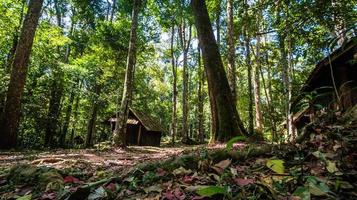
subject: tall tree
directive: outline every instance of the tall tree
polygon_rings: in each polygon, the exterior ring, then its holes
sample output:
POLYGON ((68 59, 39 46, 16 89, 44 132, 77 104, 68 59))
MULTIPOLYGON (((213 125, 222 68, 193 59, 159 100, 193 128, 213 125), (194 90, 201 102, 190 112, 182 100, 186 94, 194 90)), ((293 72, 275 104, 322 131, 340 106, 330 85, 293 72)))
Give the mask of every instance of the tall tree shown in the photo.
POLYGON ((257 17, 257 33, 258 31, 256 38, 256 64, 254 68, 254 93, 255 113, 255 119, 256 129, 259 134, 262 134, 263 130, 263 118, 261 108, 261 104, 260 85, 260 79, 261 59, 261 36, 258 34, 260 29, 261 13, 259 13, 257 17))
POLYGON ((254 126, 253 107, 253 95, 252 76, 252 66, 250 54, 250 40, 248 27, 249 20, 249 16, 248 12, 249 6, 247 0, 245 0, 244 3, 244 31, 243 29, 244 35, 244 39, 246 58, 246 64, 248 71, 248 78, 247 76, 248 84, 248 94, 249 98, 248 105, 248 116, 249 114, 248 123, 248 131, 251 135, 254 131, 254 126))
POLYGON ((27 13, 22 27, 20 36, 18 44, 15 53, 12 66, 10 82, 8 88, 4 114, 4 118, 0 128, 0 137, 2 138, 0 142, 0 149, 4 149, 14 147, 17 141, 17 134, 19 125, 21 108, 21 102, 25 84, 27 73, 28 64, 34 38, 42 7, 43 3, 43 0, 30 0, 27 13))
POLYGON ((187 27, 186 23, 187 23, 185 19, 182 19, 181 26, 179 26, 179 34, 180 42, 183 53, 183 83, 182 100, 183 116, 182 122, 183 126, 182 131, 183 142, 186 142, 188 139, 188 109, 189 111, 188 104, 188 81, 189 77, 188 68, 188 53, 191 41, 191 24, 187 27), (187 29, 188 29, 188 34, 186 34, 187 29))
POLYGON ((228 60, 227 71, 229 84, 230 86, 233 99, 233 103, 236 103, 237 98, 236 89, 236 78, 235 57, 235 52, 234 31, 233 10, 233 0, 227 0, 227 35, 228 55, 228 60))
POLYGON ((211 86, 212 97, 214 97, 217 110, 217 114, 218 118, 217 122, 218 131, 216 135, 218 141, 226 141, 239 134, 248 135, 248 134, 244 128, 243 124, 233 103, 233 98, 229 86, 227 78, 220 55, 217 43, 216 43, 208 13, 205 0, 192 0, 191 3, 194 15, 196 27, 197 27, 199 41, 201 45, 204 64, 207 71, 207 75, 208 81, 211 86))
POLYGON ((171 61, 173 77, 173 89, 172 94, 172 114, 171 123, 172 139, 172 143, 176 142, 175 141, 176 134, 177 130, 177 89, 177 67, 175 59, 174 48, 175 29, 175 25, 173 24, 171 28, 171 38, 170 47, 171 61))
POLYGON ((204 70, 202 69, 201 58, 201 51, 199 43, 197 48, 198 54, 198 58, 197 56, 198 64, 198 128, 198 138, 200 143, 203 143, 204 141, 204 95, 203 91, 204 83, 204 70))
POLYGON ((113 138, 115 145, 120 146, 127 147, 126 138, 126 124, 129 113, 129 108, 131 104, 132 99, 133 81, 135 68, 136 58, 136 44, 137 38, 138 18, 141 4, 141 0, 133 0, 132 17, 132 21, 130 34, 128 54, 127 61, 125 77, 123 94, 119 112, 117 112, 117 121, 115 127, 114 134, 113 138))

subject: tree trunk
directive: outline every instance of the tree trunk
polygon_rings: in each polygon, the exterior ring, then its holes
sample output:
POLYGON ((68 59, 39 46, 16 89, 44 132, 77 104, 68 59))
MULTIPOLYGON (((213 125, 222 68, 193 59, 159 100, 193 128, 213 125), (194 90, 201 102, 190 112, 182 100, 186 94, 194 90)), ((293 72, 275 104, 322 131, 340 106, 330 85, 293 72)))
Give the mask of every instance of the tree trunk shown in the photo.
POLYGON ((173 103, 172 112, 172 120, 171 124, 172 138, 172 144, 174 144, 177 130, 177 67, 175 63, 174 50, 174 45, 175 27, 173 23, 172 27, 171 40, 171 59, 173 78, 173 90, 172 105, 173 103))
POLYGON ((0 128, 0 149, 5 149, 15 147, 17 140, 17 134, 19 125, 21 108, 21 102, 25 84, 27 73, 27 68, 34 38, 41 11, 43 0, 30 0, 27 13, 22 27, 20 36, 13 61, 10 80, 9 86, 7 91, 7 95, 4 114, 4 119, 0 128))
POLYGON ((220 25, 221 9, 221 0, 216 0, 216 19, 215 17, 216 23, 215 21, 216 27, 216 34, 218 49, 220 46, 220 25))
POLYGON ((128 55, 127 60, 124 88, 122 99, 120 107, 120 111, 117 114, 117 120, 114 132, 113 139, 116 146, 120 146, 127 147, 126 136, 126 124, 129 113, 129 106, 130 108, 132 98, 133 80, 135 68, 136 56, 136 43, 137 37, 138 17, 140 9, 141 0, 134 0, 133 4, 132 17, 132 22, 130 36, 128 55))
POLYGON ((183 102, 182 104, 183 112, 182 127, 183 125, 182 132, 182 140, 184 143, 188 141, 188 109, 189 111, 188 104, 188 69, 187 65, 188 59, 187 60, 188 54, 188 52, 191 40, 191 24, 189 27, 188 38, 186 38, 186 28, 185 19, 183 19, 183 20, 180 27, 179 28, 179 35, 181 46, 183 53, 183 89, 182 98, 183 102))
MULTIPOLYGON (((263 132, 263 119, 261 109, 261 105, 260 86, 260 77, 259 73, 261 66, 261 55, 260 50, 261 40, 260 35, 257 35, 256 40, 257 40, 256 45, 256 64, 254 70, 254 93, 255 111, 255 115, 256 129, 258 134, 262 134, 263 132)), ((261 17, 260 13, 257 22, 258 27, 258 31, 259 33, 260 21, 260 15, 261 17)))
POLYGON ((235 105, 236 105, 237 98, 236 89, 236 78, 235 57, 235 53, 234 32, 233 11, 233 0, 227 0, 227 33, 228 53, 228 62, 227 69, 228 79, 233 99, 234 106, 235 105))
POLYGON ((93 137, 95 133, 96 123, 97 116, 99 105, 99 98, 101 91, 101 86, 98 84, 96 84, 95 87, 95 95, 93 98, 92 103, 92 107, 90 119, 89 118, 87 129, 87 134, 86 138, 85 147, 88 148, 92 146, 93 144, 93 137))
POLYGON ((252 75, 250 53, 250 49, 249 42, 250 40, 247 31, 245 31, 245 40, 246 58, 246 63, 248 70, 248 78, 247 76, 248 82, 248 94, 249 98, 248 107, 248 112, 249 116, 248 123, 249 123, 248 128, 249 133, 252 134, 254 133, 254 126, 253 107, 253 94, 252 89, 253 91, 252 84, 252 75))
POLYGON ((246 63, 248 71, 248 78, 247 76, 248 82, 248 94, 249 98, 248 105, 248 116, 249 114, 248 123, 248 132, 251 134, 255 133, 254 132, 254 126, 253 107, 253 95, 252 76, 252 70, 250 54, 250 41, 248 27, 248 6, 247 0, 245 0, 244 3, 245 10, 244 8, 245 15, 244 32, 245 49, 246 53, 246 63))
POLYGON ((74 145, 74 136, 75 134, 76 128, 78 117, 79 111, 78 113, 79 101, 80 100, 79 97, 81 96, 77 95, 74 106, 74 112, 73 121, 71 133, 70 138, 70 143, 72 148, 74 145))
POLYGON ((63 88, 63 84, 61 79, 62 75, 61 69, 57 69, 60 70, 57 72, 55 71, 53 76, 54 80, 52 80, 51 92, 49 106, 47 117, 45 135, 45 146, 50 147, 54 145, 54 136, 55 136, 58 124, 58 119, 60 112, 60 107, 63 88))
POLYGON ((198 74, 199 78, 198 83, 198 134, 199 142, 202 143, 204 142, 204 126, 203 128, 204 118, 203 114, 204 108, 204 97, 203 93, 204 79, 204 71, 202 70, 201 59, 201 54, 200 45, 198 45, 198 68, 198 74))
POLYGON ((68 105, 65 113, 65 117, 63 126, 62 133, 60 139, 60 145, 63 147, 65 147, 66 142, 66 138, 70 121, 71 116, 72 112, 72 106, 74 101, 75 95, 76 84, 71 90, 70 96, 68 101, 68 105))
POLYGON ((233 103, 233 98, 229 86, 227 78, 220 55, 217 43, 215 41, 213 32, 206 5, 204 0, 191 0, 195 21, 198 32, 199 43, 201 44, 203 58, 205 67, 207 71, 207 76, 211 91, 214 98, 217 110, 218 122, 218 131, 216 134, 218 141, 227 141, 234 136, 242 134, 248 135, 244 128, 237 111, 233 103))

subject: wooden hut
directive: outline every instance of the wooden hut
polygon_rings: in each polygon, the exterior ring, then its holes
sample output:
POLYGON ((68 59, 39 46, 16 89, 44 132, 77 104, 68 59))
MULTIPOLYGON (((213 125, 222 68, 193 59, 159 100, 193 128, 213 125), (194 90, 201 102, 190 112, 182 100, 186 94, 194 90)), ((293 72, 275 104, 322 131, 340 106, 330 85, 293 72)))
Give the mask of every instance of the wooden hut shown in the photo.
POLYGON ((297 129, 302 127, 312 119, 318 110, 338 110, 343 112, 357 103, 357 38, 355 37, 319 62, 315 67, 302 88, 299 97, 293 102, 293 107, 295 106, 308 94, 313 97, 309 103, 309 106, 295 112, 293 122, 297 129))
MULTIPOLYGON (((159 122, 151 116, 143 112, 135 110, 130 107, 127 123, 126 138, 128 145, 151 146, 160 146, 161 137, 164 131, 159 122)), ((117 122, 116 113, 107 120, 111 126, 111 130, 114 132, 116 120, 117 122)))

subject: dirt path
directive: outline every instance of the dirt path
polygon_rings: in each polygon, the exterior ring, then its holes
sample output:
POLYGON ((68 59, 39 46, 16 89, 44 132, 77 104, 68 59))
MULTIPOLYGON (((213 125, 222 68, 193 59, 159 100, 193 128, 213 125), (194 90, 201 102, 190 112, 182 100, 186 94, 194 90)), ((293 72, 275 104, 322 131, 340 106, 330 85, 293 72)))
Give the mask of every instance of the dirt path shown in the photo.
POLYGON ((0 168, 6 168, 20 164, 30 164, 38 166, 44 166, 53 167, 57 169, 70 169, 70 168, 79 170, 83 173, 92 173, 98 170, 103 170, 117 172, 121 172, 128 169, 134 165, 145 162, 163 160, 173 156, 177 156, 185 152, 191 152, 203 147, 204 146, 174 147, 148 147, 132 146, 125 150, 118 148, 112 148, 107 150, 101 151, 93 149, 73 150, 62 150, 39 152, 41 151, 7 152, 0 152, 0 168))

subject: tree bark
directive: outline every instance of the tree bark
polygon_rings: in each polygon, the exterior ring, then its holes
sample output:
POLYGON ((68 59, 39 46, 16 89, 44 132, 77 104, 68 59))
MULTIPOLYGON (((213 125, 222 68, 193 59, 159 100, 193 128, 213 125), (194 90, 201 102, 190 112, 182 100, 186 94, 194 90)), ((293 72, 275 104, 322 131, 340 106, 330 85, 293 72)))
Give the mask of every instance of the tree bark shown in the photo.
POLYGON ((216 38, 218 39, 216 39, 218 47, 219 49, 220 45, 220 25, 221 9, 221 0, 216 0, 216 16, 215 20, 217 21, 215 21, 216 27, 216 38))
POLYGON ((182 132, 182 140, 184 143, 188 141, 188 109, 189 111, 188 102, 188 69, 187 65, 188 59, 188 52, 191 40, 191 24, 189 27, 188 37, 187 39, 186 32, 186 28, 185 19, 183 19, 180 27, 179 28, 179 35, 181 46, 183 53, 183 89, 182 98, 183 102, 182 104, 183 112, 182 127, 183 125, 182 132))
POLYGON ((92 103, 92 107, 91 114, 90 118, 88 122, 86 139, 85 146, 87 148, 91 147, 93 144, 93 137, 95 133, 97 115, 99 107, 99 99, 101 91, 101 86, 98 84, 96 84, 95 87, 95 95, 93 98, 92 103))
POLYGON ((62 75, 62 73, 61 69, 56 69, 59 71, 55 71, 52 73, 54 73, 52 82, 51 87, 51 92, 49 106, 47 117, 45 135, 45 146, 50 147, 54 146, 54 136, 55 136, 58 124, 58 120, 60 112, 60 107, 63 90, 63 84, 61 79, 62 75))
POLYGON ((21 108, 21 102, 25 84, 27 73, 27 69, 30 55, 34 38, 42 7, 43 0, 30 0, 27 13, 22 27, 20 36, 18 44, 16 50, 12 66, 10 81, 7 93, 6 103, 5 104, 4 119, 0 128, 0 149, 5 149, 15 147, 17 140, 17 134, 19 125, 21 108))
POLYGON ((249 99, 248 104, 248 116, 249 114, 248 123, 248 132, 251 134, 255 133, 254 132, 254 126, 253 107, 253 95, 252 76, 252 70, 250 54, 250 41, 248 27, 248 6, 247 0, 244 1, 244 5, 245 9, 244 10, 245 14, 244 33, 245 50, 246 54, 246 62, 248 73, 248 78, 247 76, 248 84, 248 95, 249 99))
POLYGON ((133 4, 132 15, 132 22, 130 35, 129 48, 128 53, 126 70, 123 94, 119 112, 117 114, 117 120, 114 132, 113 138, 115 146, 120 146, 127 147, 126 136, 126 124, 129 113, 129 108, 131 104, 132 97, 133 81, 135 68, 136 56, 136 43, 137 37, 138 17, 140 9, 141 0, 134 0, 133 4))
POLYGON ((236 105, 237 98, 236 89, 236 78, 235 57, 235 51, 234 32, 233 11, 233 0, 227 0, 227 33, 228 53, 228 62, 227 69, 228 79, 233 99, 234 104, 236 105))
POLYGON ((203 113, 204 109, 204 96, 203 92, 204 80, 204 71, 202 70, 201 59, 201 51, 199 43, 198 46, 198 69, 198 74, 199 78, 198 83, 198 134, 199 142, 202 143, 204 142, 204 127, 203 125, 204 121, 204 117, 203 113))
POLYGON ((78 95, 77 95, 74 106, 74 112, 73 121, 71 133, 70 138, 70 143, 72 148, 74 145, 74 137, 76 130, 76 128, 78 117, 79 112, 78 112, 80 96, 78 95))
POLYGON ((172 112, 171 130, 172 132, 172 144, 174 144, 177 130, 177 67, 175 62, 174 49, 174 42, 175 30, 175 26, 173 23, 172 27, 171 38, 171 61, 173 77, 173 88, 172 105, 173 103, 172 112))
POLYGON ((237 111, 233 103, 233 98, 229 86, 227 78, 220 55, 217 43, 216 43, 213 32, 206 5, 204 0, 192 0, 191 3, 194 15, 196 27, 197 27, 199 41, 201 45, 204 64, 207 71, 207 76, 209 84, 211 85, 212 95, 215 99, 215 104, 217 109, 218 123, 218 131, 216 134, 218 141, 227 141, 234 136, 242 134, 244 135, 248 135, 244 128, 237 111))
MULTIPOLYGON (((254 70, 254 93, 255 111, 255 115, 256 129, 258 134, 262 134, 263 132, 263 120, 261 108, 261 104, 260 87, 260 77, 259 73, 261 66, 261 52, 260 54, 261 40, 260 35, 257 35, 256 40, 257 40, 256 45, 256 64, 254 70)), ((257 22, 258 32, 259 32, 260 23, 260 19, 261 15, 259 14, 257 22)))

